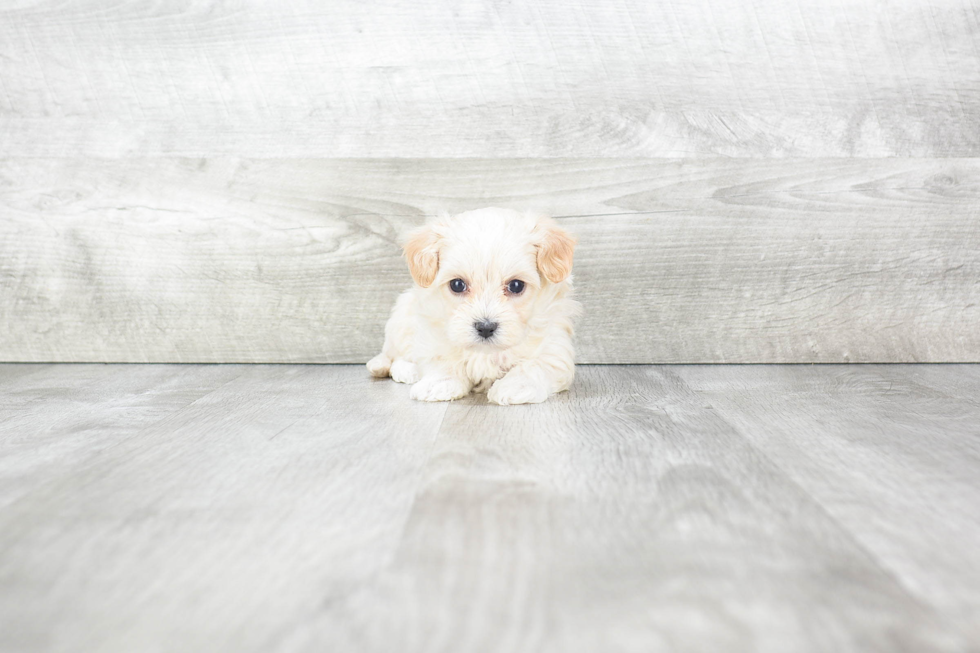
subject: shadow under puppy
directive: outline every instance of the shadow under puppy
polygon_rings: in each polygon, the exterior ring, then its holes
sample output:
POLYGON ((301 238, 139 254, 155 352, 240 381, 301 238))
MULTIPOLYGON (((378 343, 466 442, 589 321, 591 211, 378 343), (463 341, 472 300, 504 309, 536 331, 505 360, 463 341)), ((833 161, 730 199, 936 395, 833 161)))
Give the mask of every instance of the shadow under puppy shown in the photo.
POLYGON ((411 233, 403 249, 415 285, 400 295, 386 324, 383 351, 366 364, 372 375, 412 384, 411 398, 426 401, 445 401, 460 398, 472 391, 486 392, 489 401, 499 404, 538 403, 569 387, 574 377, 573 320, 580 312, 580 305, 571 298, 571 274, 575 239, 549 218, 500 208, 487 208, 444 217, 411 233))

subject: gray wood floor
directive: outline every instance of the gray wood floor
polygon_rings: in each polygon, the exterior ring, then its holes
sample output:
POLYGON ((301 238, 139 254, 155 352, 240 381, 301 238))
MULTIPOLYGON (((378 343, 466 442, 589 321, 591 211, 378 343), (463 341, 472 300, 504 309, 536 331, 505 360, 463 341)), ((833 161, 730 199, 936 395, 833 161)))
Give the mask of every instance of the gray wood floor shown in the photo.
POLYGON ((0 651, 964 651, 980 649, 980 365, 582 367, 573 390, 541 406, 490 407, 481 395, 450 404, 412 403, 404 386, 369 379, 362 366, 4 365, 0 367, 0 651))

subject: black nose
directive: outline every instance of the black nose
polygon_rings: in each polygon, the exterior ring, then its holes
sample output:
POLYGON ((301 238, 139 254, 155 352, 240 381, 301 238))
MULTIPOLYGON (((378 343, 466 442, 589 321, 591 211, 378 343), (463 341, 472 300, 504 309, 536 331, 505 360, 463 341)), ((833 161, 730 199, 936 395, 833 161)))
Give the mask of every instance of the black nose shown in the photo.
POLYGON ((494 333, 499 325, 495 322, 491 322, 487 320, 483 320, 474 323, 474 327, 482 339, 489 339, 494 333))

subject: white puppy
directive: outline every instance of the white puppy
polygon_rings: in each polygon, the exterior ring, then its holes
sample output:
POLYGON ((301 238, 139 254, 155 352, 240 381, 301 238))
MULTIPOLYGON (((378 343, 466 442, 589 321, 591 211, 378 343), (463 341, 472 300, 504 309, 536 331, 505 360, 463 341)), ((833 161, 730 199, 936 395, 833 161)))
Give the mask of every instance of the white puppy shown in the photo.
POLYGON ((580 313, 579 304, 570 298, 574 239, 550 219, 498 208, 487 208, 440 219, 413 232, 403 248, 415 285, 398 297, 386 327, 383 350, 366 365, 375 377, 391 376, 396 382, 413 384, 411 398, 427 401, 446 401, 460 398, 472 391, 487 392, 489 401, 499 404, 537 403, 569 387, 574 377, 573 318, 580 313))

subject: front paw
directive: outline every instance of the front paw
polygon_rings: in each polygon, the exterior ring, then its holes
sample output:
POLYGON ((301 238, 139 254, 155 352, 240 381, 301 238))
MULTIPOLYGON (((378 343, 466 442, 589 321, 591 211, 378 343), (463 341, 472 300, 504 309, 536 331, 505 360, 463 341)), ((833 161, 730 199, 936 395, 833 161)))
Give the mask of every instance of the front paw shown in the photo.
POLYGON ((426 376, 412 386, 410 393, 411 398, 422 401, 449 401, 463 397, 469 392, 469 386, 457 378, 438 376, 426 376))
POLYGON ((374 357, 367 363, 367 367, 372 376, 382 378, 388 376, 391 364, 391 360, 385 355, 382 353, 374 357))
POLYGON ((532 380, 524 376, 515 375, 513 376, 506 376, 496 381, 487 394, 488 401, 501 405, 540 403, 546 400, 549 395, 548 390, 535 384, 532 380))
POLYGON ((415 363, 401 359, 397 359, 390 365, 390 375, 393 380, 399 383, 412 384, 418 382, 420 377, 418 367, 415 363))

